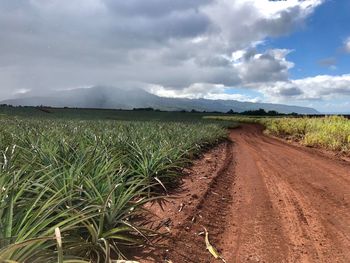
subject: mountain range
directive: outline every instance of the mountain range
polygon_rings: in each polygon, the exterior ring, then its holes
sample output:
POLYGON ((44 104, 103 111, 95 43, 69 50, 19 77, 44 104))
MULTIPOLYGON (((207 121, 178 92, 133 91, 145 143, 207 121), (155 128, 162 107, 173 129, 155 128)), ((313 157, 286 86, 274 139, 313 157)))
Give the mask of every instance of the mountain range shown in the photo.
POLYGON ((25 94, 18 98, 1 101, 0 104, 6 104, 16 106, 38 106, 42 105, 46 106, 59 107, 94 108, 122 109, 145 108, 151 108, 170 111, 174 111, 185 110, 189 111, 193 109, 199 111, 211 111, 226 112, 232 109, 233 111, 238 112, 249 110, 256 110, 261 108, 267 111, 273 110, 282 113, 317 114, 318 112, 314 108, 268 103, 262 103, 244 102, 233 100, 188 99, 186 98, 174 98, 160 97, 138 88, 127 89, 108 87, 103 87, 98 86, 90 88, 82 88, 60 91, 56 91, 44 96, 33 96, 25 94))

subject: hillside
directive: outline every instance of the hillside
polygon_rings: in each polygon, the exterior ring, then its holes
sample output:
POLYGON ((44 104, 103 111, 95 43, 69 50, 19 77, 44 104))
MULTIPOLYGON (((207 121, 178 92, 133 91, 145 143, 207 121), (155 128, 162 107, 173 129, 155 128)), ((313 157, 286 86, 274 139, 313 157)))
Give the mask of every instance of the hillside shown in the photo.
POLYGON ((288 113, 295 112, 301 114, 317 114, 318 112, 312 108, 286 105, 281 104, 261 103, 244 102, 232 100, 187 99, 179 98, 170 98, 160 97, 150 93, 142 89, 126 89, 107 87, 94 87, 90 88, 85 88, 61 91, 58 91, 45 96, 25 96, 14 99, 5 100, 0 102, 2 104, 7 104, 15 106, 35 106, 42 105, 56 107, 102 108, 121 109, 143 108, 150 107, 162 110, 190 110, 194 109, 200 111, 213 111, 226 112, 232 109, 233 111, 240 112, 248 110, 255 110, 261 108, 265 109, 266 111, 273 110, 283 113, 288 113))

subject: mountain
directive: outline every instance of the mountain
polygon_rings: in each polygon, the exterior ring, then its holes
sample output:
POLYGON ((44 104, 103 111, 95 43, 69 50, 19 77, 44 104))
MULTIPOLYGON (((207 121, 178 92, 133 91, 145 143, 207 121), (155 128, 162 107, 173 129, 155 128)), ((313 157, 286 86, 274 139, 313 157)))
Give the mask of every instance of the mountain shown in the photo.
POLYGON ((173 111, 182 110, 215 111, 224 112, 231 110, 238 112, 249 110, 256 110, 263 107, 266 111, 273 110, 282 113, 289 113, 294 112, 302 114, 317 114, 318 112, 312 108, 286 105, 281 104, 261 103, 244 102, 232 100, 187 99, 183 98, 170 98, 160 97, 150 93, 142 89, 127 89, 107 87, 94 87, 90 88, 84 88, 61 91, 57 91, 45 96, 25 96, 18 98, 1 101, 0 104, 7 104, 15 106, 37 106, 42 105, 56 107, 100 108, 121 109, 146 108, 149 107, 156 109, 173 111))

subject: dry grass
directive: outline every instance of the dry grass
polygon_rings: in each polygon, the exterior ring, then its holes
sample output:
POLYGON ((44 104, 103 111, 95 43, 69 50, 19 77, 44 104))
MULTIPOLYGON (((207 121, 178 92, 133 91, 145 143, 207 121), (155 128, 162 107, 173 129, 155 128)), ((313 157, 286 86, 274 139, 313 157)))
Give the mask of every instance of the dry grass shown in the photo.
POLYGON ((206 118, 229 121, 230 120, 238 122, 260 123, 266 127, 266 132, 273 135, 281 137, 288 137, 301 143, 307 146, 318 147, 330 150, 342 152, 346 154, 350 154, 350 120, 341 116, 332 116, 320 118, 310 118, 306 117, 302 118, 278 118, 260 117, 262 118, 255 117, 233 116, 223 117, 208 117, 206 118))

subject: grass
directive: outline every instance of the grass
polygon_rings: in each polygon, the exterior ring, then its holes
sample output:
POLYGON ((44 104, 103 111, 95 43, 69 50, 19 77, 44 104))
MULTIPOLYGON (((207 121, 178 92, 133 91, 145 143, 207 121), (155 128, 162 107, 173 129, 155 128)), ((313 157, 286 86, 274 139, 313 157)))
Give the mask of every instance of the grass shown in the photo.
POLYGON ((319 118, 312 118, 308 117, 300 118, 278 118, 260 117, 230 116, 220 116, 216 117, 210 116, 206 119, 212 119, 229 121, 259 123, 265 126, 266 132, 272 135, 286 138, 286 137, 299 142, 304 145, 313 147, 317 147, 325 149, 344 153, 345 154, 350 154, 350 120, 341 116, 331 116, 319 118))
POLYGON ((135 249, 146 244, 151 245, 155 232, 144 227, 142 207, 144 203, 160 196, 177 181, 183 167, 189 164, 189 160, 198 154, 205 148, 217 143, 226 136, 226 131, 221 126, 209 123, 143 122, 50 119, 40 118, 10 118, 6 115, 0 118, 0 262, 107 262, 124 257, 123 250, 127 248, 135 249))

